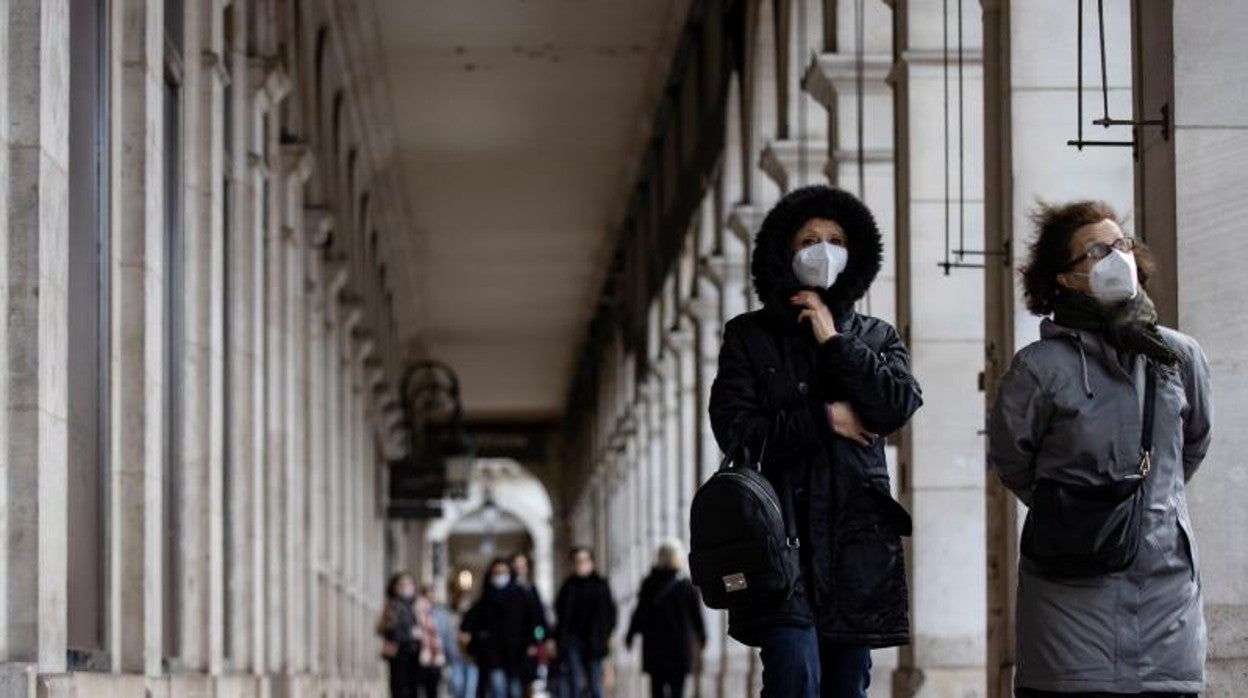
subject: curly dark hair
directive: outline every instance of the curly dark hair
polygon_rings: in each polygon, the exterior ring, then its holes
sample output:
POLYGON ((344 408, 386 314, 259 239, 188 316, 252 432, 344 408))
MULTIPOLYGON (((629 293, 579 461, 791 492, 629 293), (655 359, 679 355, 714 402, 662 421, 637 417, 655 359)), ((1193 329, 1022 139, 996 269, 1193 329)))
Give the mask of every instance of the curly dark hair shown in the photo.
MULTIPOLYGON (((1081 227, 1109 220, 1121 226, 1124 221, 1108 203, 1098 200, 1082 200, 1061 204, 1040 201, 1029 216, 1035 228, 1035 236, 1029 247, 1028 260, 1021 269, 1023 293, 1027 309, 1035 315, 1046 316, 1053 312, 1056 300, 1062 290, 1056 276, 1066 271, 1070 261, 1070 242, 1074 233, 1081 227)), ((1155 269, 1151 252, 1142 242, 1137 241, 1134 253, 1141 287, 1146 288, 1148 280, 1155 269)))

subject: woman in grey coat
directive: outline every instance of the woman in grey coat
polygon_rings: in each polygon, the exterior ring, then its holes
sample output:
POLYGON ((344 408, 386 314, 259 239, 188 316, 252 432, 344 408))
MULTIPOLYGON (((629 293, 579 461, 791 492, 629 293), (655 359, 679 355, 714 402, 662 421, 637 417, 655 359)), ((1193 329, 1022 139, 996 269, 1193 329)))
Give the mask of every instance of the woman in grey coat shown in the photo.
POLYGON ((988 461, 1006 486, 1029 506, 1037 477, 1073 484, 1098 485, 1128 478, 1140 470, 1145 361, 1156 368, 1152 463, 1144 485, 1144 510, 1138 554, 1124 571, 1075 579, 1056 579, 1043 575, 1032 561, 1020 555, 1016 621, 1017 641, 1016 696, 1025 697, 1060 695, 1193 695, 1203 689, 1206 634, 1202 610, 1198 552, 1183 490, 1201 463, 1210 441, 1211 410, 1207 359, 1194 339, 1156 324, 1156 314, 1144 288, 1153 265, 1146 247, 1123 235, 1116 214, 1103 202, 1080 202, 1059 206, 1041 206, 1033 217, 1039 230, 1022 277, 1028 310, 1043 317, 1040 340, 1019 351, 1005 376, 989 419, 988 461))

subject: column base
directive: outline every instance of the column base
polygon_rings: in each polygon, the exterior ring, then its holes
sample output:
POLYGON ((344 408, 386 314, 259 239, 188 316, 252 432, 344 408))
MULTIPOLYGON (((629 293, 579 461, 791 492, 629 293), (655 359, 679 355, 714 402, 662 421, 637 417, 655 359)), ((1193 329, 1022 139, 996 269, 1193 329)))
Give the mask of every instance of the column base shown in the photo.
POLYGON ((957 696, 961 698, 982 698, 986 693, 986 672, 981 668, 957 669, 901 667, 892 674, 891 698, 942 698, 948 696, 957 696))
POLYGON ((0 698, 35 698, 38 677, 34 664, 10 663, 1 663, 0 668, 0 698))
POLYGON ((0 664, 0 698, 347 698, 385 698, 389 693, 383 678, 336 678, 307 675, 279 676, 237 675, 233 676, 171 675, 156 677, 86 672, 58 675, 38 675, 33 664, 0 664))

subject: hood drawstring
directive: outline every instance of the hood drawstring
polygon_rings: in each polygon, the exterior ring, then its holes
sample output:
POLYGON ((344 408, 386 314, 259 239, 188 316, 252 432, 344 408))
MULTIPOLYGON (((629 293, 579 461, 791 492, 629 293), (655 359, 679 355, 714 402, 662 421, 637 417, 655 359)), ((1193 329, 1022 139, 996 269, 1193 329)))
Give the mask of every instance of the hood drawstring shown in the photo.
POLYGON ((1094 398, 1094 394, 1091 388, 1085 347, 1080 337, 1076 335, 1069 336, 1075 343, 1080 355, 1081 361, 1081 366, 1083 382, 1086 394, 1089 399, 1094 398))

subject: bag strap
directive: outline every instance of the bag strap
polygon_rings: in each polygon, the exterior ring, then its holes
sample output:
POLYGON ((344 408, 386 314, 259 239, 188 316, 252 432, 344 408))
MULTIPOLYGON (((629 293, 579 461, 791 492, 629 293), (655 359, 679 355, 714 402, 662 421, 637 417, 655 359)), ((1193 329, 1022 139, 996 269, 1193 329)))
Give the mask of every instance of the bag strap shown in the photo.
POLYGON ((1140 475, 1147 478, 1151 469, 1151 459, 1153 448, 1153 439, 1156 393, 1156 369, 1152 361, 1145 358, 1145 390, 1142 421, 1140 475))
POLYGON ((787 474, 782 475, 783 482, 780 491, 781 506, 785 529, 786 545, 791 548, 800 548, 800 539, 798 533, 791 487, 789 487, 787 474))
POLYGON ((678 586, 681 580, 681 579, 678 575, 671 580, 652 598, 651 603, 652 608, 656 606, 663 599, 678 586))
MULTIPOLYGON (((781 471, 776 474, 781 485, 778 492, 785 531, 786 545, 792 548, 800 548, 800 540, 798 535, 794 504, 792 498, 792 491, 789 486, 787 473, 781 471)), ((775 430, 778 425, 783 412, 779 410, 775 413, 770 430, 765 436, 760 449, 759 457, 755 462, 755 466, 761 474, 762 472, 767 443, 770 432, 775 430)), ((745 453, 748 462, 748 448, 745 453)))
MULTIPOLYGON (((788 485, 786 474, 780 471, 778 479, 783 481, 778 493, 780 500, 780 506, 785 530, 786 544, 792 548, 799 548, 800 544, 791 489, 788 485)), ((771 425, 762 442, 758 459, 751 461, 748 444, 742 444, 743 461, 754 466, 761 474, 763 468, 763 463, 770 434, 778 424, 782 413, 778 410, 772 420, 771 425)), ((721 470, 731 467, 732 453, 738 448, 735 442, 732 447, 723 456, 720 466, 721 470)), ((744 434, 738 438, 744 441, 744 434)))

